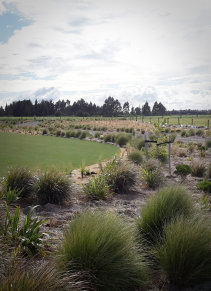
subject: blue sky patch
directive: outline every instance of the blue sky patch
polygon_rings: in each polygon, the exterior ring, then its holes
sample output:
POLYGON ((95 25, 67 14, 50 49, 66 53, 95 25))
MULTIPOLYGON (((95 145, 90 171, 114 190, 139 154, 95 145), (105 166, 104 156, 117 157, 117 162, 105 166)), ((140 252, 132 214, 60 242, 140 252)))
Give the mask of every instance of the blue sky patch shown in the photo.
POLYGON ((15 30, 21 30, 22 27, 30 25, 33 22, 21 16, 21 15, 13 13, 14 12, 7 12, 2 15, 0 15, 0 43, 7 43, 13 34, 15 30))

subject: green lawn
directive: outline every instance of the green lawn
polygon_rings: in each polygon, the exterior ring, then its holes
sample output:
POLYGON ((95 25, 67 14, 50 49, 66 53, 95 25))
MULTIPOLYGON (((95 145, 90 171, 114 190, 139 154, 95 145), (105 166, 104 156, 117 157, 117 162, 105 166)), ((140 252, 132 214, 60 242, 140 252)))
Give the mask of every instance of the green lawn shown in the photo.
POLYGON ((34 169, 39 168, 43 170, 54 166, 58 169, 67 171, 73 168, 80 167, 81 163, 84 162, 87 166, 98 162, 99 158, 103 160, 110 158, 120 151, 118 148, 111 145, 75 139, 71 139, 46 136, 38 136, 24 135, 13 133, 6 133, 0 132, 0 176, 5 175, 9 166, 22 166, 32 168, 34 169))

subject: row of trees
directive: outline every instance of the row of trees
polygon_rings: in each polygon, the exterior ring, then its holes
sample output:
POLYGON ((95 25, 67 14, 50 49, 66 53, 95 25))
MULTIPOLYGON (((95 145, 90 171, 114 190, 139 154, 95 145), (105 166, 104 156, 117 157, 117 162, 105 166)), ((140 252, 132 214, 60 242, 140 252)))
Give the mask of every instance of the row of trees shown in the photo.
POLYGON ((122 106, 118 99, 114 99, 113 97, 108 97, 104 102, 103 106, 98 106, 92 102, 88 103, 83 99, 78 100, 71 105, 70 100, 60 100, 54 103, 52 100, 48 101, 47 100, 43 100, 39 102, 36 100, 34 104, 29 100, 17 101, 5 106, 6 108, 0 107, 0 116, 63 116, 115 116, 123 116, 136 115, 151 116, 149 115, 159 116, 167 114, 199 114, 201 113, 206 114, 210 114, 210 110, 201 112, 201 111, 188 110, 178 111, 174 110, 170 112, 166 110, 165 106, 161 102, 159 103, 156 101, 151 109, 147 101, 145 103, 142 107, 130 107, 129 102, 125 102, 122 106))

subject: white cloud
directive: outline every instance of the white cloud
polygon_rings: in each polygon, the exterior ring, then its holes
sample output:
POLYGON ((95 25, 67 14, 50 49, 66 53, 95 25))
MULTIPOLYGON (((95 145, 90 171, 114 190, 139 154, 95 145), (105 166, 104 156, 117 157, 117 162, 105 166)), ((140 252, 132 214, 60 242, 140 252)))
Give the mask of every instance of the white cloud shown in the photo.
MULTIPOLYGON (((197 107, 207 109, 207 105, 211 106, 211 87, 209 83, 211 72, 210 66, 211 62, 210 50, 211 46, 211 21, 209 16, 211 11, 211 2, 207 0, 185 0, 181 1, 165 0, 129 0, 103 1, 91 0, 87 1, 79 0, 35 0, 6 0, 7 5, 14 5, 22 16, 32 20, 32 24, 15 32, 6 44, 0 46, 0 74, 8 74, 20 76, 15 80, 0 80, 0 91, 12 94, 16 97, 18 91, 21 97, 27 92, 35 92, 41 88, 55 88, 59 93, 60 97, 76 99, 81 98, 99 103, 110 95, 123 101, 127 99, 136 106, 145 102, 147 97, 149 102, 156 100, 164 102, 167 108, 197 107), (198 90, 197 99, 194 90, 198 90), (68 92, 74 92, 72 97, 68 92)), ((3 2, 0 0, 0 14, 4 12, 3 2)), ((54 93, 50 89, 50 93, 54 98, 54 93)))

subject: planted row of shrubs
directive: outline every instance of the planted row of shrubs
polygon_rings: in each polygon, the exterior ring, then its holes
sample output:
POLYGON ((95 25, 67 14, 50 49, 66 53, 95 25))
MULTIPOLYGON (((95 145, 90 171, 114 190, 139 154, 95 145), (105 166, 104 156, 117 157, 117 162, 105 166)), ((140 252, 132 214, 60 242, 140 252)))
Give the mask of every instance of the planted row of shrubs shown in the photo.
POLYGON ((43 205, 47 203, 60 204, 67 200, 70 194, 70 181, 67 176, 60 172, 54 169, 44 172, 37 176, 33 175, 33 173, 26 168, 12 168, 9 172, 3 183, 1 192, 6 201, 10 202, 11 198, 22 198, 26 199, 33 198, 35 195, 37 198, 39 203, 43 205))
MULTIPOLYGON (((136 290, 140 288, 148 291, 155 283, 154 277, 156 273, 157 281, 162 280, 164 284, 172 284, 180 288, 197 286, 204 283, 210 284, 211 272, 211 254, 210 247, 211 235, 210 220, 205 216, 197 212, 189 195, 182 187, 172 186, 162 189, 149 199, 134 223, 128 223, 125 219, 110 212, 94 211, 87 211, 76 215, 64 231, 64 237, 54 255, 55 259, 55 269, 48 275, 46 267, 45 278, 34 275, 38 283, 44 283, 47 290, 136 290), (57 280, 48 280, 53 274, 57 280), (66 280, 66 286, 60 287, 66 280), (71 287, 71 282, 75 288, 71 287)), ((6 288, 9 283, 17 288, 23 283, 12 272, 7 279, 0 277, 0 283, 4 290, 15 290, 6 288)), ((20 278, 31 287, 33 275, 28 271, 31 276, 23 275, 20 278)), ((25 270, 22 274, 27 274, 25 270)))

